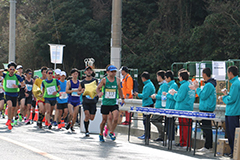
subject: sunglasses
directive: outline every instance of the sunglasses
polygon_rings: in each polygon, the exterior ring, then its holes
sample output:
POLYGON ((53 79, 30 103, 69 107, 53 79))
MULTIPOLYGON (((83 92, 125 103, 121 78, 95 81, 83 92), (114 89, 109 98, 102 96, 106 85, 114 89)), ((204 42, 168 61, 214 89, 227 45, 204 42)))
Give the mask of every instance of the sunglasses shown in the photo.
POLYGON ((11 70, 15 71, 16 70, 12 68, 8 69, 11 70))
POLYGON ((46 74, 48 74, 52 75, 53 73, 54 72, 49 72, 46 74))
POLYGON ((32 73, 27 73, 30 75, 32 75, 32 73))

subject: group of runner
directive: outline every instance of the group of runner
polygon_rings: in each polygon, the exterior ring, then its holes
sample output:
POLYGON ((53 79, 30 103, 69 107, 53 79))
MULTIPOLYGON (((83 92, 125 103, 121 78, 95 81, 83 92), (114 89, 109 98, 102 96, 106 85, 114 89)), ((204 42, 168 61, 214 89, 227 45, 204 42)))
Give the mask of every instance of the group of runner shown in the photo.
POLYGON ((74 68, 70 71, 71 74, 66 81, 67 76, 66 72, 59 69, 54 70, 44 66, 41 69, 42 78, 36 76, 32 78, 33 73, 31 69, 26 69, 23 75, 23 67, 13 62, 9 62, 7 70, 0 69, 0 111, 4 111, 4 103, 8 108, 8 118, 6 125, 10 131, 20 120, 20 122, 24 119, 26 125, 31 124, 30 121, 31 106, 32 108, 32 121, 35 116, 35 107, 37 106, 39 111, 37 124, 38 128, 43 128, 43 120, 45 116, 45 125, 49 130, 53 126, 57 126, 59 130, 64 127, 68 130, 75 132, 74 127, 79 111, 80 103, 82 102, 83 109, 85 114, 84 125, 86 131, 85 136, 89 137, 89 126, 90 120, 94 120, 97 109, 96 106, 99 98, 102 97, 102 105, 101 107, 102 121, 100 125, 99 141, 104 142, 103 133, 106 122, 110 131, 109 135, 112 140, 116 139, 114 132, 118 121, 118 98, 122 98, 122 104, 124 104, 124 99, 120 84, 120 79, 116 77, 117 68, 112 65, 107 65, 106 70, 107 76, 102 79, 100 83, 98 81, 93 75, 93 70, 91 66, 87 66, 84 71, 86 76, 82 81, 78 80, 79 74, 78 69, 74 68), (55 115, 53 120, 52 118, 52 113, 55 108, 55 115), (17 111, 20 109, 19 114, 17 111))

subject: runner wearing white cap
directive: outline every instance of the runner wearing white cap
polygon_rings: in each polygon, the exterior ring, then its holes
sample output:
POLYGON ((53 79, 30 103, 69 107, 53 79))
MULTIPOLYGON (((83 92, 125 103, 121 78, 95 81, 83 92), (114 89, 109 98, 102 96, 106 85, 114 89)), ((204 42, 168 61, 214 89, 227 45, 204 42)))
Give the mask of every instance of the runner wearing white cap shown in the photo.
POLYGON ((59 97, 57 99, 57 107, 58 115, 57 119, 58 123, 58 129, 60 129, 65 126, 64 120, 66 117, 68 113, 68 96, 66 92, 67 80, 65 80, 66 76, 66 72, 62 71, 61 70, 60 77, 60 81, 59 79, 60 87, 61 89, 59 93, 59 97), (63 113, 63 117, 62 115, 63 113))

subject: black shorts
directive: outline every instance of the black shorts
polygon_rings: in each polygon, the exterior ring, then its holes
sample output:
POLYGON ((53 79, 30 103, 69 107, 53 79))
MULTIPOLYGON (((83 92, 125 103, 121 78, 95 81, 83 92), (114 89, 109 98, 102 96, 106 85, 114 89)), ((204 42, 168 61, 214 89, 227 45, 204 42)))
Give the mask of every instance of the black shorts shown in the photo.
POLYGON ((119 110, 119 106, 117 105, 110 106, 102 105, 101 108, 101 113, 104 115, 108 115, 109 113, 114 111, 115 110, 119 110))
POLYGON ((59 110, 63 109, 68 108, 68 103, 63 103, 61 104, 57 103, 57 109, 61 109, 59 110))
POLYGON ((25 93, 24 96, 22 94, 18 94, 20 95, 16 98, 18 98, 18 102, 20 102, 24 97, 25 99, 25 93))
POLYGON ((96 107, 96 103, 84 103, 82 104, 83 106, 84 111, 88 110, 91 115, 95 115, 97 110, 96 107))
POLYGON ((4 93, 0 93, 0 101, 3 100, 4 100, 4 93))
POLYGON ((28 96, 30 97, 26 97, 25 101, 25 105, 30 104, 32 104, 32 96, 28 96))
POLYGON ((52 106, 56 106, 55 105, 57 102, 57 100, 49 100, 45 99, 45 104, 48 103, 52 106))
POLYGON ((12 107, 16 107, 17 103, 17 98, 19 97, 12 97, 8 95, 6 95, 6 101, 11 101, 12 103, 12 107))
POLYGON ((32 107, 35 108, 36 106, 36 101, 34 100, 32 100, 32 107))

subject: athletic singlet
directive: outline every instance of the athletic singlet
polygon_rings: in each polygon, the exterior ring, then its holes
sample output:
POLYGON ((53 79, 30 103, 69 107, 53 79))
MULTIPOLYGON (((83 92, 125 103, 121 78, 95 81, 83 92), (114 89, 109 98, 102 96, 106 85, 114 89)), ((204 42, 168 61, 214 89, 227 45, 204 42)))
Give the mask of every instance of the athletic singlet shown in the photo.
POLYGON ((66 79, 64 82, 61 82, 59 79, 60 87, 61 89, 59 93, 61 96, 60 95, 57 99, 57 101, 59 104, 68 103, 68 96, 66 92, 66 87, 67 83, 66 79))
MULTIPOLYGON (((68 100, 69 104, 71 102, 76 103, 80 102, 80 95, 77 94, 77 92, 71 92, 73 93, 69 94, 68 100)), ((79 83, 80 85, 79 79, 76 84, 72 82, 74 81, 70 80, 70 84, 71 84, 70 90, 75 90, 79 88, 79 83)))
POLYGON ((30 82, 25 79, 26 88, 27 90, 27 92, 30 96, 32 93, 33 81, 31 78, 30 82))
POLYGON ((106 105, 110 106, 117 105, 118 103, 117 96, 118 98, 118 88, 116 76, 113 82, 110 82, 106 76, 106 82, 103 93, 102 105, 106 105))

